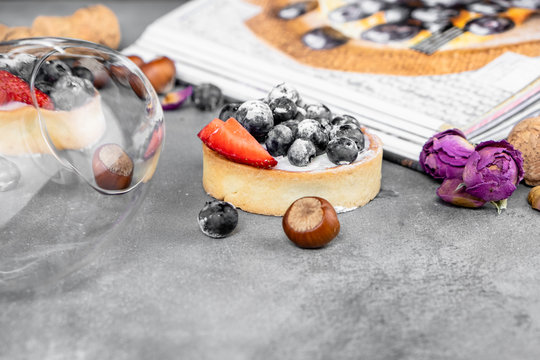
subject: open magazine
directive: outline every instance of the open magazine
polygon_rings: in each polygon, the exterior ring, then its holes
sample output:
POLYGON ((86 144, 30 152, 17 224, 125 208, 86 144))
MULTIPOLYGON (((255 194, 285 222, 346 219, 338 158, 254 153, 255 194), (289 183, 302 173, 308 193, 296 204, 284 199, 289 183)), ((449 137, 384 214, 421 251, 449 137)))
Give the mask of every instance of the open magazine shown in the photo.
POLYGON ((393 76, 346 72, 316 68, 299 63, 263 42, 248 29, 244 22, 259 12, 259 7, 241 0, 194 0, 183 5, 151 24, 133 45, 123 51, 127 54, 137 54, 146 59, 158 55, 167 55, 176 62, 179 78, 194 84, 210 82, 220 87, 227 96, 240 100, 263 98, 273 86, 285 81, 297 88, 307 102, 322 102, 335 113, 345 113, 355 116, 383 141, 385 158, 417 169, 417 160, 423 144, 433 134, 446 128, 457 127, 464 131, 472 142, 505 138, 515 123, 527 117, 540 113, 540 58, 532 58, 508 52, 477 71, 437 76, 393 76))

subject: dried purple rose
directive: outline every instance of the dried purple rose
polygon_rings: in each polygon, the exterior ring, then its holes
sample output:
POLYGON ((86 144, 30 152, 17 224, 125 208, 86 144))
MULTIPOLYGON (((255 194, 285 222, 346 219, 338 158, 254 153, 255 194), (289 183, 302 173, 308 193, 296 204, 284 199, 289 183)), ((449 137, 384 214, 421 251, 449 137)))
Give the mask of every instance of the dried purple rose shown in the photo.
POLYGON ((466 163, 463 174, 463 181, 466 188, 466 192, 487 202, 490 201, 494 203, 499 201, 506 200, 514 191, 517 185, 523 178, 524 173, 523 168, 523 159, 521 153, 505 140, 500 141, 488 141, 478 144, 466 163))
POLYGON ((483 200, 467 193, 461 179, 457 178, 453 178, 451 179, 445 179, 441 185, 437 190, 437 195, 444 201, 458 206, 470 208, 477 208, 481 207, 486 203, 483 200))
POLYGON ((420 157, 419 161, 424 171, 435 179, 458 178, 462 177, 464 167, 470 155, 474 150, 474 146, 468 142, 464 133, 457 129, 450 129, 439 133, 430 138, 424 145, 420 157))

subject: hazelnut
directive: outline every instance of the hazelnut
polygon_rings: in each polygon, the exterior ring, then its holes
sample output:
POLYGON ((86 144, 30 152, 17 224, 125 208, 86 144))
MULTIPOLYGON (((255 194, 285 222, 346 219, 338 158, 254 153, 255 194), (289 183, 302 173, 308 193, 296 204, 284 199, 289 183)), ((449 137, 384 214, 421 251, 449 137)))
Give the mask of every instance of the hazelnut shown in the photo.
POLYGON ((528 195, 528 201, 532 208, 537 209, 535 210, 540 210, 540 186, 536 186, 531 189, 528 195))
POLYGON ((126 57, 133 62, 133 63, 139 67, 140 67, 144 64, 144 60, 140 57, 136 55, 131 55, 126 57))
POLYGON ((119 145, 110 143, 112 144, 105 144, 97 148, 94 154, 92 164, 95 180, 98 186, 107 190, 121 190, 127 188, 131 183, 134 165, 132 160, 127 154, 119 145))
POLYGON ((142 71, 148 79, 154 88, 157 93, 164 93, 171 90, 174 84, 175 79, 176 71, 175 65, 173 61, 167 57, 159 57, 149 62, 144 64, 140 67, 142 71))
POLYGON ((517 149, 522 153, 524 162, 524 179, 526 184, 532 186, 536 186, 540 185, 540 117, 535 117, 522 120, 522 121, 515 125, 508 137, 508 141, 517 149))
POLYGON ((128 76, 128 80, 129 84, 136 95, 142 100, 146 100, 148 97, 147 89, 144 85, 143 80, 138 76, 131 72, 128 76))
POLYGON ((116 65, 110 65, 109 70, 111 77, 124 86, 129 87, 129 79, 128 79, 131 72, 126 66, 122 65, 118 65, 114 64, 116 65))
POLYGON ((288 238, 299 247, 304 248, 319 248, 327 244, 337 236, 340 230, 340 224, 333 206, 326 200, 319 197, 304 197, 293 202, 284 215, 282 223, 284 231, 288 238))

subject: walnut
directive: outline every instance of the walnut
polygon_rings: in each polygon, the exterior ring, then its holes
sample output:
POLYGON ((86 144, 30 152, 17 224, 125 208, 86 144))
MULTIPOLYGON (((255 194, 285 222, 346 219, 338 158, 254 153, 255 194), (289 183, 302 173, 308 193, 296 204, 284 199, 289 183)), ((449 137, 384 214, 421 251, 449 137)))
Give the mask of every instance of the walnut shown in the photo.
POLYGON ((32 27, 8 27, 0 23, 0 41, 11 40, 32 37, 46 37, 50 36, 61 37, 66 37, 85 40, 101 44, 115 49, 119 46, 121 38, 120 27, 116 16, 113 11, 103 5, 98 4, 79 9, 69 16, 39 16, 33 20, 32 27))
POLYGON ((508 140, 515 148, 521 151, 524 161, 524 179, 526 184, 532 186, 536 186, 540 185, 540 117, 534 117, 525 119, 515 125, 510 134, 508 140))

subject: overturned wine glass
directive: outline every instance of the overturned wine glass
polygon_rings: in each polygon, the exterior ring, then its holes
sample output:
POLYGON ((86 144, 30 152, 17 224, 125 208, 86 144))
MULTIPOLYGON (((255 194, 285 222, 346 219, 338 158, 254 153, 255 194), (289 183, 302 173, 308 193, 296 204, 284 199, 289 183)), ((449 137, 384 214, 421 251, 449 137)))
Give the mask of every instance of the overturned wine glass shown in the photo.
POLYGON ((0 43, 0 204, 0 293, 31 289, 49 284, 77 269, 96 255, 132 217, 144 198, 157 166, 165 135, 162 109, 155 91, 137 66, 117 51, 88 42, 57 38, 35 38, 0 43))

